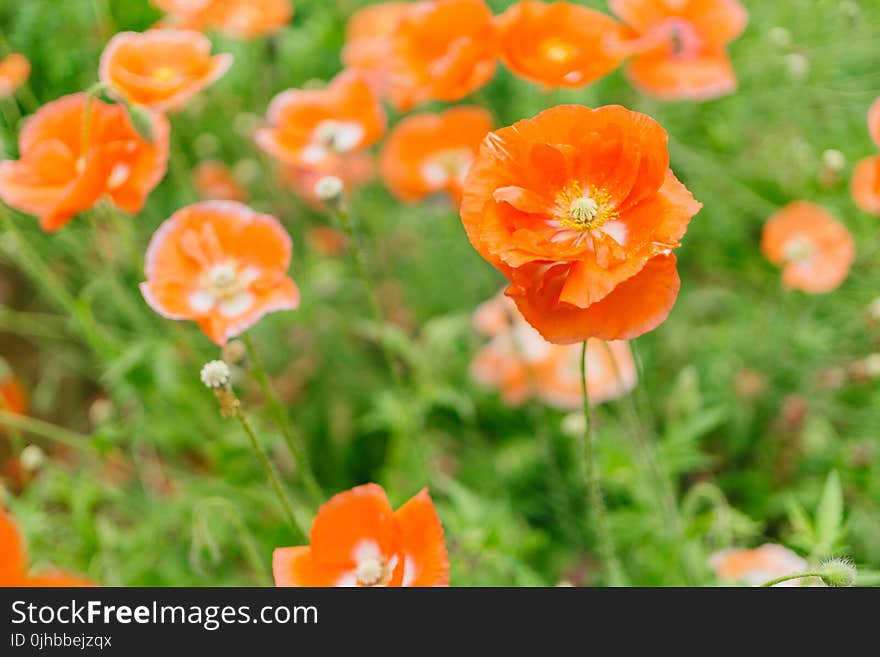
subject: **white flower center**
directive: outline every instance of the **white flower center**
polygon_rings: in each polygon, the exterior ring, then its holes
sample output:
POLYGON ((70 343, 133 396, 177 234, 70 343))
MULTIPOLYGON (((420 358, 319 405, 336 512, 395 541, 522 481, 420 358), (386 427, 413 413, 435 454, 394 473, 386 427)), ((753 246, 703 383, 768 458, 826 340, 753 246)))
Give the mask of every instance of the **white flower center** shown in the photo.
POLYGON ((215 264, 202 274, 200 287, 190 295, 190 306, 197 312, 206 314, 215 309, 222 315, 226 317, 233 317, 243 314, 252 308, 256 300, 255 295, 247 288, 258 278, 259 273, 256 269, 248 267, 242 268, 236 263, 231 261, 215 264))

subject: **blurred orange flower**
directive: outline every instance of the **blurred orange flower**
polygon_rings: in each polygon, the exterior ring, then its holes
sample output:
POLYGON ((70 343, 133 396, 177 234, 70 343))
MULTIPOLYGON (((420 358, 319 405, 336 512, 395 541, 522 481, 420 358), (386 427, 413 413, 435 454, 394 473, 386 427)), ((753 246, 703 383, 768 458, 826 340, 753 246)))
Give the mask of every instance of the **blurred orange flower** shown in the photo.
POLYGON ((268 35, 278 30, 291 21, 293 14, 293 5, 291 0, 151 0, 156 7, 170 15, 172 25, 177 28, 202 30, 215 29, 232 38, 245 39, 268 35))
POLYGON ((162 112, 181 108, 189 99, 223 75, 232 64, 232 55, 224 53, 211 57, 211 41, 201 33, 189 30, 155 29, 143 33, 131 32, 119 32, 109 41, 100 59, 99 74, 101 82, 112 88, 129 102, 162 112))
POLYGON ((423 113, 410 115, 398 123, 391 132, 382 150, 380 165, 383 180, 393 194, 403 201, 415 202, 430 194, 443 191, 448 192, 456 204, 460 201, 462 183, 482 140, 492 128, 493 123, 491 115, 484 109, 473 106, 462 106, 449 109, 441 113, 423 113))
POLYGON ((325 204, 318 196, 315 189, 317 182, 323 178, 329 176, 338 178, 342 181, 344 190, 348 194, 368 181, 373 177, 375 167, 374 158, 369 152, 354 152, 342 157, 337 158, 322 165, 305 167, 292 165, 282 167, 280 175, 282 182, 313 207, 320 209, 325 209, 325 204))
POLYGON ((308 247, 324 256, 331 257, 336 257, 342 255, 346 250, 348 246, 348 240, 345 233, 337 229, 326 226, 315 226, 308 229, 306 236, 308 247))
POLYGON ((828 292, 840 286, 847 276, 855 257, 855 246, 853 238, 847 228, 822 207, 805 201, 797 201, 787 205, 768 219, 764 226, 760 249, 771 263, 783 267, 783 285, 790 289, 797 289, 813 294, 828 292))
POLYGON ((572 343, 595 337, 607 340, 632 339, 658 326, 670 312, 680 287, 673 251, 701 206, 668 168, 667 133, 651 118, 616 105, 595 109, 570 105, 555 107, 487 135, 465 181, 461 213, 463 223, 473 247, 512 282, 505 293, 513 298, 527 321, 552 343, 572 343))
POLYGON ((0 506, 0 587, 80 587, 95 586, 90 581, 59 571, 54 571, 32 575, 28 574, 28 561, 24 543, 19 530, 10 514, 0 506))
POLYGON ((273 572, 277 586, 313 587, 320 586, 344 587, 409 586, 418 587, 449 586, 449 562, 441 524, 428 491, 424 489, 397 510, 393 510, 382 487, 376 484, 365 484, 334 496, 320 508, 310 531, 310 546, 276 548, 273 557, 273 572))
POLYGON ((255 141, 259 147, 283 163, 309 168, 331 166, 343 155, 371 145, 380 139, 385 129, 385 114, 377 96, 364 78, 356 72, 344 71, 338 75, 322 90, 289 89, 277 95, 270 103, 267 114, 268 126, 256 130, 255 141))
MULTIPOLYGON (((478 353, 471 366, 471 376, 483 386, 498 388, 506 405, 519 405, 531 396, 560 410, 576 410, 582 405, 580 346, 573 345, 555 345, 544 340, 541 335, 527 324, 510 298, 500 294, 479 306, 474 315, 474 324, 477 329, 491 337, 490 342, 478 353)), ((624 341, 605 342, 592 338, 588 343, 587 392, 590 403, 597 404, 623 396, 636 386, 637 375, 629 344, 624 341)))
POLYGON ((0 98, 7 97, 13 95, 18 88, 27 81, 31 71, 31 67, 30 63, 26 57, 18 53, 12 53, 0 61, 0 98))
POLYGON ((146 281, 140 285, 145 301, 157 312, 170 319, 197 321, 204 332, 215 342, 221 345, 256 324, 262 316, 273 311, 297 309, 300 297, 297 286, 286 274, 291 259, 292 241, 275 217, 256 212, 242 204, 230 201, 204 201, 181 208, 162 224, 152 237, 146 255, 146 281))
POLYGON ((55 231, 67 224, 76 214, 91 207, 106 194, 116 206, 129 213, 139 213, 148 196, 165 174, 168 160, 169 124, 161 115, 151 115, 153 141, 149 142, 140 136, 123 106, 105 104, 96 98, 91 101, 86 125, 87 95, 79 92, 48 103, 28 119, 19 137, 20 160, 0 162, 0 199, 23 212, 39 216, 43 230, 55 231))
POLYGON ((498 38, 492 13, 482 0, 436 0, 411 4, 396 22, 390 38, 389 71, 389 100, 402 112, 429 100, 457 101, 486 84, 492 77, 497 66, 498 50, 498 38))
POLYGON ((854 170, 851 182, 851 193, 854 201, 863 211, 880 216, 880 156, 872 156, 860 160, 854 170))
POLYGON ((550 87, 578 87, 586 85, 608 74, 621 63, 623 56, 605 46, 615 35, 617 42, 623 38, 622 25, 604 13, 568 2, 543 2, 525 1, 514 4, 498 17, 497 22, 499 30, 502 61, 512 72, 533 82, 550 87))
POLYGON ((634 55, 626 70, 630 81, 644 93, 664 99, 705 100, 732 93, 738 84, 725 46, 743 33, 749 16, 739 0, 609 0, 610 8, 633 30, 629 37, 620 43, 620 53, 634 55))
POLYGON ((350 17, 346 26, 345 44, 341 54, 342 61, 346 68, 358 71, 370 84, 380 96, 387 96, 389 92, 389 63, 391 55, 391 38, 399 20, 412 4, 405 2, 387 2, 364 7, 350 17))
MULTIPOLYGON (((0 379, 0 410, 22 415, 28 413, 28 399, 25 389, 17 378, 8 373, 0 379)), ((0 426, 0 433, 2 433, 2 426, 0 426)))
MULTIPOLYGON (((758 586, 773 579, 806 571, 808 566, 807 562, 795 553, 781 545, 768 543, 754 549, 732 548, 722 550, 710 556, 710 565, 720 582, 731 584, 739 583, 754 586, 758 586)), ((797 587, 803 584, 803 580, 791 580, 777 585, 783 587, 797 587)))
POLYGON ((198 195, 204 200, 219 200, 242 201, 246 199, 247 193, 243 186, 237 180, 231 170, 223 162, 212 160, 207 160, 196 165, 193 172, 193 184, 198 195))

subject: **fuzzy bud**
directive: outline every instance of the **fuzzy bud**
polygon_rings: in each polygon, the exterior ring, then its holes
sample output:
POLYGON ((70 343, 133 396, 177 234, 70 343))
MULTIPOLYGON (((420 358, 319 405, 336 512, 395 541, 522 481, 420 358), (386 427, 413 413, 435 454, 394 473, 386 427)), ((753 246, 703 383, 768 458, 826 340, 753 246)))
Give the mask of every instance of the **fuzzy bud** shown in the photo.
POLYGON ((336 203, 341 199, 344 189, 344 185, 341 179, 335 176, 324 176, 317 181, 314 187, 314 193, 320 200, 329 203, 336 203))
POLYGON ((230 380, 230 370, 227 364, 221 360, 215 360, 207 363, 202 369, 200 375, 201 380, 206 387, 213 389, 224 388, 229 386, 230 380))
POLYGON ((819 575, 824 583, 828 586, 833 587, 850 587, 854 585, 857 573, 855 566, 849 560, 841 558, 835 558, 824 562, 820 567, 819 571, 819 575))

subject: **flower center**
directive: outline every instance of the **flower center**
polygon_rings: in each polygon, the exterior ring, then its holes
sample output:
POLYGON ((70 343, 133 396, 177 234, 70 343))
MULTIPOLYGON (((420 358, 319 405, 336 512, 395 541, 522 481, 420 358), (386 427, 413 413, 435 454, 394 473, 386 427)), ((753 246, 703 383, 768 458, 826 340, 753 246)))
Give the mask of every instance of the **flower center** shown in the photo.
POLYGON ((176 75, 175 71, 172 67, 166 66, 161 66, 154 69, 152 73, 152 77, 156 80, 160 82, 166 83, 171 81, 176 75))
POLYGON ((577 52, 577 48, 571 43, 557 37, 552 37, 543 41, 540 48, 544 56, 549 60, 556 63, 564 63, 573 59, 577 52))
POLYGON ((363 136, 363 129, 359 124, 352 122, 339 121, 332 119, 326 119, 317 125, 314 132, 314 141, 328 149, 338 152, 346 152, 355 148, 360 142, 363 136))
POLYGON ((392 573, 388 563, 379 557, 370 557, 359 562, 356 571, 356 576, 358 585, 364 587, 369 587, 386 586, 391 579, 392 573))
POLYGON ((585 189, 578 183, 574 183, 558 195, 556 201, 555 215, 560 225, 566 228, 582 231, 586 231, 601 227, 604 223, 617 218, 618 214, 614 207, 612 198, 608 193, 595 187, 585 189))
POLYGON ((442 187, 453 181, 463 182, 471 163, 472 159, 470 151, 450 149, 436 153, 425 161, 421 169, 422 178, 431 186, 442 187))
POLYGON ((806 237, 802 235, 797 235, 790 239, 785 245, 784 251, 786 260, 790 262, 807 262, 812 258, 814 250, 812 242, 806 237))
POLYGON ((219 298, 227 298, 233 295, 238 291, 240 284, 236 266, 231 263, 216 264, 208 271, 208 286, 212 294, 219 298))

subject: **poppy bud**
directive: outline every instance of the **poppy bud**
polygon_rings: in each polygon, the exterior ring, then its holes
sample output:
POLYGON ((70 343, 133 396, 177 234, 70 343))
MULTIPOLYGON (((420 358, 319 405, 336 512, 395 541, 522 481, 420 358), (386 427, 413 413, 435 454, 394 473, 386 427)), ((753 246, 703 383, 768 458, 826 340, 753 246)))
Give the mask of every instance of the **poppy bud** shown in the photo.
POLYGON ((819 575, 824 583, 828 586, 835 587, 851 587, 855 583, 857 572, 855 567, 849 560, 841 558, 837 558, 826 561, 822 564, 819 571, 819 575))

